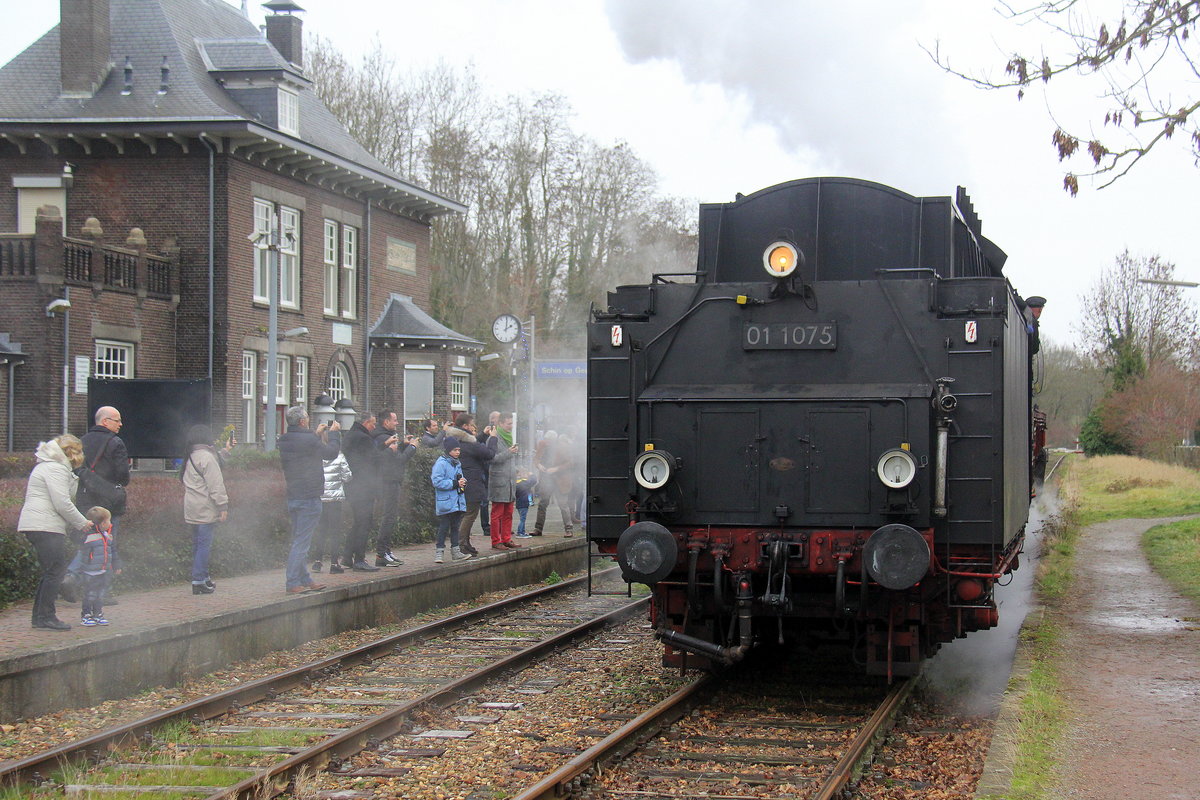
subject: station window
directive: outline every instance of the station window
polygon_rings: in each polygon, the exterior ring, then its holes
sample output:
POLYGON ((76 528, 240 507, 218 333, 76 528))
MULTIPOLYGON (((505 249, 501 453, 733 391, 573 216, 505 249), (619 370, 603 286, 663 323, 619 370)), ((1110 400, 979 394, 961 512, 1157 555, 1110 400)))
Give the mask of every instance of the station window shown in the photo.
POLYGON ((134 344, 128 343, 97 339, 95 343, 95 352, 93 376, 97 378, 112 379, 131 379, 134 375, 134 344))

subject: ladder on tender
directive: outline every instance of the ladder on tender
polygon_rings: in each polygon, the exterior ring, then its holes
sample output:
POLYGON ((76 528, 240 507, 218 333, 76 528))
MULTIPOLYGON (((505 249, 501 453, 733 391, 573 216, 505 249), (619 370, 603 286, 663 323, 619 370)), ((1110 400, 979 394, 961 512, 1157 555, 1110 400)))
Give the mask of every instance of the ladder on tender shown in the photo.
POLYGON ((588 387, 587 452, 586 488, 588 501, 586 525, 588 536, 588 595, 632 595, 632 584, 625 584, 624 590, 600 590, 594 584, 594 575, 600 562, 611 563, 614 556, 598 552, 591 542, 591 535, 597 523, 608 523, 604 528, 610 530, 615 519, 626 525, 628 516, 624 508, 596 511, 589 499, 596 496, 614 496, 611 491, 598 491, 600 486, 617 482, 623 485, 629 480, 630 430, 633 424, 633 411, 628 389, 631 385, 629 349, 627 345, 610 355, 590 355, 588 359, 587 381, 588 387), (609 394, 614 387, 626 387, 625 394, 609 394))

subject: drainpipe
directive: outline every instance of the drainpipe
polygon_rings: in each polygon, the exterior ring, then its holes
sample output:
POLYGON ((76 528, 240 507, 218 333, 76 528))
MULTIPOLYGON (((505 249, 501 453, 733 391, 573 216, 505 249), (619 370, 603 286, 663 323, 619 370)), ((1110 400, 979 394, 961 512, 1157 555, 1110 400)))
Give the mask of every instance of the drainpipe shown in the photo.
POLYGON ((361 316, 363 321, 364 373, 364 381, 363 402, 359 409, 370 408, 371 370, 371 353, 369 337, 370 319, 371 284, 370 277, 371 210, 371 203, 369 197, 364 200, 364 231, 365 247, 360 248, 363 255, 362 260, 362 271, 364 283, 364 306, 361 316))
MULTIPOLYGON (((70 387, 69 383, 70 375, 69 323, 70 317, 70 310, 63 310, 63 335, 64 339, 63 346, 62 389, 62 430, 64 434, 69 432, 69 425, 68 408, 70 387)), ((70 287, 63 285, 63 298, 69 302, 70 298, 70 287)))
POLYGON ((209 399, 210 417, 212 408, 214 349, 214 296, 215 286, 214 263, 215 231, 215 148, 207 139, 205 133, 200 133, 199 138, 208 150, 208 234, 207 275, 208 308, 207 375, 209 382, 209 399))
POLYGON ((14 419, 15 369, 16 363, 13 359, 8 362, 8 378, 7 417, 7 451, 12 453, 14 445, 14 432, 15 426, 14 419))

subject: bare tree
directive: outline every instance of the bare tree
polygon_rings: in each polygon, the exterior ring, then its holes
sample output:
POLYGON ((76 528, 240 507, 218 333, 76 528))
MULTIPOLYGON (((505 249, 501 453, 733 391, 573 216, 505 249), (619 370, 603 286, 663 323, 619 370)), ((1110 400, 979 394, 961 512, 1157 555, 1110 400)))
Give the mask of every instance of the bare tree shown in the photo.
POLYGON ((1085 343, 1098 362, 1114 376, 1119 390, 1126 377, 1135 377, 1150 368, 1168 364, 1191 365, 1199 331, 1196 309, 1177 286, 1143 282, 1143 280, 1169 281, 1174 279, 1175 266, 1157 256, 1135 257, 1126 251, 1117 257, 1113 267, 1103 272, 1089 292, 1084 295, 1081 329, 1085 343))
POLYGON ((1109 101, 1102 122, 1097 118, 1094 128, 1106 130, 1105 134, 1084 136, 1057 125, 1051 140, 1062 162, 1084 152, 1092 163, 1083 172, 1066 172, 1063 187, 1073 196, 1078 193, 1080 176, 1097 177, 1103 189, 1125 175, 1154 148, 1179 136, 1200 162, 1200 126, 1197 122, 1200 49, 1194 36, 1200 9, 1199 0, 1125 0, 1118 16, 1096 17, 1094 4, 1075 0, 1047 0, 1019 9, 1004 4, 1004 15, 1019 24, 1043 25, 1048 35, 1041 54, 1013 53, 1004 66, 1005 78, 998 80, 957 71, 936 51, 930 54, 943 69, 986 89, 1011 89, 1022 99, 1028 87, 1070 74, 1083 76, 1104 85, 1103 96, 1109 101))
POLYGON ((1200 375, 1167 364, 1155 366, 1125 389, 1106 396, 1100 407, 1100 417, 1104 428, 1127 442, 1135 454, 1158 460, 1166 460, 1173 447, 1189 439, 1200 421, 1200 375))
POLYGON ((656 197, 657 177, 625 144, 605 147, 571 130, 572 109, 563 97, 551 94, 495 100, 484 95, 471 69, 456 71, 442 64, 414 75, 400 76, 379 44, 354 68, 334 48, 318 40, 309 50, 309 73, 316 89, 356 138, 387 166, 415 182, 467 204, 469 213, 439 218, 434 224, 432 304, 436 318, 464 333, 485 338, 491 319, 500 311, 537 317, 540 344, 567 348, 579 346, 589 306, 617 283, 648 279, 652 271, 680 271, 695 258, 695 228, 682 202, 656 197))
POLYGON ((1093 360, 1070 347, 1058 345, 1043 339, 1040 355, 1044 363, 1044 375, 1041 392, 1035 397, 1035 402, 1048 417, 1048 443, 1058 446, 1071 446, 1079 436, 1082 424, 1089 412, 1105 395, 1107 384, 1104 372, 1093 360))

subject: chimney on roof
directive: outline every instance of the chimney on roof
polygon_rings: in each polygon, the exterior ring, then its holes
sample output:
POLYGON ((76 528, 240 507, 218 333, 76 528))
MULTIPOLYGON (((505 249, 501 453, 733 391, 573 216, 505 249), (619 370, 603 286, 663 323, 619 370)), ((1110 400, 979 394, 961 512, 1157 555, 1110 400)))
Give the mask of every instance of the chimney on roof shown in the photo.
POLYGON ((303 47, 302 22, 299 17, 294 16, 294 12, 305 10, 290 0, 270 0, 262 5, 272 13, 265 18, 266 26, 266 38, 285 59, 297 66, 303 66, 303 47))
POLYGON ((66 95, 92 96, 104 81, 111 67, 110 54, 110 0, 60 0, 60 71, 62 92, 66 95))

